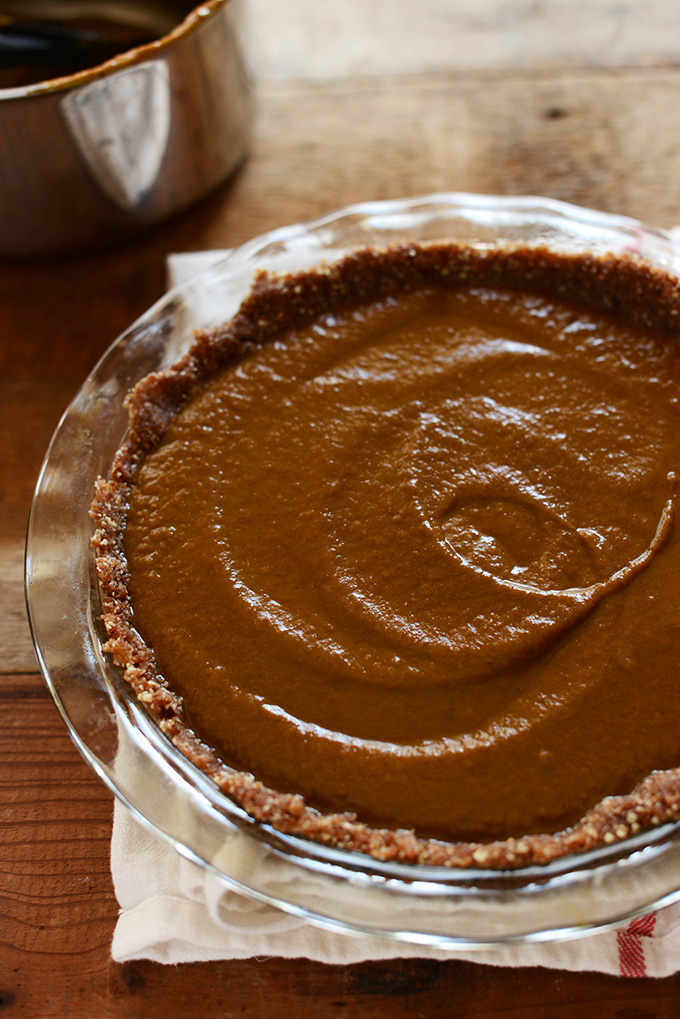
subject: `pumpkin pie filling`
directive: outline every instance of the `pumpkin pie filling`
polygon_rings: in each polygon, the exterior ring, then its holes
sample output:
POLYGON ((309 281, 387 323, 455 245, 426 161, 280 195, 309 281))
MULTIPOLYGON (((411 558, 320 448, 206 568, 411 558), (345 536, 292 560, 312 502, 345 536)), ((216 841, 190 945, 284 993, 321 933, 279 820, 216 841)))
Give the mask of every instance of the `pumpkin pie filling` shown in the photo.
POLYGON ((561 255, 527 249, 489 251, 437 245, 358 253, 323 271, 259 280, 235 319, 201 337, 177 367, 146 380, 130 395, 131 430, 93 507, 109 651, 172 740, 259 820, 329 842, 404 860, 451 863, 488 862, 499 867, 541 860, 624 836, 678 812, 680 749, 678 668, 680 546, 675 533, 676 478, 680 472, 678 284, 632 260, 561 255))

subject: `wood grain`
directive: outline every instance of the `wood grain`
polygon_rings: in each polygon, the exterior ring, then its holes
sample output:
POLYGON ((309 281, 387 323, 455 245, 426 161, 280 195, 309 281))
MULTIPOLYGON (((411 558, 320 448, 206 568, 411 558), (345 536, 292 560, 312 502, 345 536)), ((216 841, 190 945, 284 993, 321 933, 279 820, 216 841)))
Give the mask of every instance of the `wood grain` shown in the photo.
POLYGON ((574 4, 566 0, 427 0, 416 3, 402 2, 396 10, 393 4, 348 0, 333 8, 308 0, 249 0, 247 11, 250 24, 251 59, 261 81, 338 81, 353 77, 376 77, 397 73, 402 76, 436 72, 460 74, 579 68, 625 68, 677 64, 680 59, 680 36, 677 31, 677 11, 667 0, 632 0, 614 5, 608 0, 590 0, 586 16, 574 16, 574 4))
POLYGON ((660 226, 679 222, 680 136, 676 131, 680 70, 633 70, 533 73, 388 75, 328 82, 272 81, 263 83, 251 158, 234 179, 194 209, 124 247, 87 256, 0 264, 0 851, 0 1007, 10 1015, 96 1019, 109 1017, 236 1016, 254 1017, 407 1016, 550 1017, 568 1019, 578 1014, 617 1017, 677 1015, 680 979, 624 981, 595 974, 570 974, 537 969, 507 970, 460 962, 401 962, 330 968, 302 960, 269 959, 168 968, 145 962, 117 966, 108 957, 116 910, 109 869, 111 798, 74 749, 37 673, 23 606, 22 549, 30 498, 50 434, 78 385, 113 338, 163 292, 165 256, 169 251, 231 246, 265 230, 351 202, 449 189, 507 193, 534 192, 636 216, 660 226))

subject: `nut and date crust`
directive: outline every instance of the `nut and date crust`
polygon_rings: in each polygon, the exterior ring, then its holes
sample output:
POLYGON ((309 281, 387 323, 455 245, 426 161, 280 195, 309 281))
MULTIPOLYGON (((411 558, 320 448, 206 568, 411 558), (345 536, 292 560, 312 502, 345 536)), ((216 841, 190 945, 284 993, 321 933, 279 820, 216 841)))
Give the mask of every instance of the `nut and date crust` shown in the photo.
POLYGON ((279 278, 261 274, 235 317, 221 328, 197 334, 191 350, 171 369, 145 377, 128 396, 129 432, 116 455, 108 479, 99 479, 91 513, 97 527, 93 538, 103 609, 102 617, 109 639, 103 648, 123 671, 125 680, 175 747, 257 820, 282 832, 368 855, 382 861, 464 868, 509 869, 545 864, 556 859, 611 844, 680 817, 680 768, 652 773, 629 794, 606 797, 571 828, 554 834, 534 834, 487 843, 447 842, 419 837, 410 830, 372 828, 350 813, 324 814, 307 805, 302 795, 269 789, 250 774, 232 770, 184 723, 181 698, 170 690, 156 667, 153 653, 134 628, 124 544, 128 499, 140 461, 161 442, 170 421, 215 372, 244 357, 290 327, 326 313, 356 306, 364 301, 431 285, 456 287, 474 281, 486 285, 516 286, 578 299, 602 310, 616 312, 665 333, 677 334, 680 323, 680 283, 633 257, 555 254, 547 249, 510 248, 482 250, 454 244, 411 245, 382 250, 364 249, 332 265, 279 278))

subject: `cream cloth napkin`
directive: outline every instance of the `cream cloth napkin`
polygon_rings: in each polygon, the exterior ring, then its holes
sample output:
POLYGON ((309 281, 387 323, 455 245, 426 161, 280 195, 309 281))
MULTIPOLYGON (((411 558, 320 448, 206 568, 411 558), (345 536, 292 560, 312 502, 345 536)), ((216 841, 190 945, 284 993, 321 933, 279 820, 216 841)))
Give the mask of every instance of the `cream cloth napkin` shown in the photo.
MULTIPOLYGON (((120 802, 115 802, 111 855, 112 876, 120 910, 112 945, 112 957, 119 962, 142 958, 167 963, 270 957, 301 957, 327 963, 343 965, 370 960, 401 958, 459 959, 501 966, 537 966, 568 970, 587 970, 632 977, 668 976, 680 968, 680 904, 636 918, 616 930, 559 942, 506 945, 490 949, 446 950, 388 940, 377 936, 358 936, 325 929, 226 889, 216 877, 197 866, 143 828, 120 802)), ((248 836, 237 836, 230 850, 233 859, 241 853, 246 869, 252 849, 248 836)), ((273 853, 265 852, 265 867, 275 868, 280 865, 273 853)))
MULTIPOLYGON (((616 930, 579 937, 563 942, 502 946, 498 948, 466 951, 437 949, 387 940, 379 936, 357 935, 328 930, 224 888, 220 880, 148 833, 117 800, 113 811, 113 837, 111 843, 111 873, 120 910, 110 953, 117 962, 146 958, 162 963, 204 962, 222 959, 246 959, 273 956, 310 959, 342 966, 373 959, 419 958, 424 959, 459 959, 498 966, 541 966, 555 969, 591 970, 623 976, 668 976, 680 969, 680 904, 637 917, 616 930)), ((232 858, 248 869, 253 848, 249 836, 237 836, 229 850, 232 858)), ((258 864, 272 872, 281 864, 271 852, 257 848, 258 864)), ((309 891, 314 894, 314 877, 309 876, 309 891)), ((278 885, 284 893, 285 875, 278 885)))
MULTIPOLYGON (((218 879, 184 857, 140 826, 121 803, 115 802, 111 856, 112 875, 120 912, 113 939, 112 956, 119 962, 142 958, 171 963, 271 956, 300 957, 335 964, 402 957, 460 959, 501 966, 537 966, 569 970, 586 970, 633 977, 670 975, 680 969, 680 903, 636 918, 618 929, 559 942, 508 945, 490 949, 446 950, 388 940, 377 936, 360 936, 330 931, 226 889, 218 879)), ((174 285, 211 266, 229 252, 213 251, 169 256, 169 284, 174 285)), ((248 837, 238 835, 230 849, 234 861, 241 851, 247 869, 248 837)), ((278 860, 272 853, 264 865, 275 868, 278 860)))

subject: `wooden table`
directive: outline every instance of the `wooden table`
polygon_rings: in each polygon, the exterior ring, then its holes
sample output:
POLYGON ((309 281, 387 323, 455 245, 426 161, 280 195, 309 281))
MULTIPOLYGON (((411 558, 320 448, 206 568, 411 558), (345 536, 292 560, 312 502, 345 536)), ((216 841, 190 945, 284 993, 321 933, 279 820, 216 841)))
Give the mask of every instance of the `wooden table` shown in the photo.
POLYGON ((324 77, 316 65, 307 73, 271 40, 284 23, 285 9, 260 48, 258 113, 250 159, 233 180, 200 205, 133 243, 97 255, 0 264, 0 743, 0 1010, 29 1017, 238 1016, 438 1016, 571 1017, 579 1013, 605 1017, 676 1016, 680 995, 680 976, 654 982, 535 969, 505 970, 470 963, 418 961, 330 967, 305 961, 257 960, 169 968, 146 962, 118 965, 110 960, 109 947, 117 912, 108 863, 112 798, 81 760, 68 737, 38 673, 26 623, 22 589, 23 538, 31 494, 48 440, 64 407, 100 354, 164 289, 164 258, 171 251, 235 245, 261 232, 350 202, 443 190, 542 194, 634 216, 661 227, 680 221, 680 135, 677 130, 680 70, 662 49, 646 62, 619 56, 617 66, 578 66, 573 54, 561 67, 443 66, 440 45, 429 68, 427 42, 405 71, 376 61, 376 74, 357 66, 324 77))

